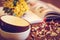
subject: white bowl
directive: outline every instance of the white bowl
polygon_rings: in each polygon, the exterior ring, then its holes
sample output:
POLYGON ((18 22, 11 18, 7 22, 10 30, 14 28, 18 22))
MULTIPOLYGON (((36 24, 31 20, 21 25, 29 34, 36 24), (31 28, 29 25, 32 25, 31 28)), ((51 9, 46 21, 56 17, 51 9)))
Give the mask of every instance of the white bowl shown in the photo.
POLYGON ((11 39, 18 40, 23 40, 27 39, 27 36, 28 38, 30 31, 30 27, 28 30, 23 32, 17 33, 12 33, 6 32, 0 29, 0 32, 1 36, 7 39, 11 39))

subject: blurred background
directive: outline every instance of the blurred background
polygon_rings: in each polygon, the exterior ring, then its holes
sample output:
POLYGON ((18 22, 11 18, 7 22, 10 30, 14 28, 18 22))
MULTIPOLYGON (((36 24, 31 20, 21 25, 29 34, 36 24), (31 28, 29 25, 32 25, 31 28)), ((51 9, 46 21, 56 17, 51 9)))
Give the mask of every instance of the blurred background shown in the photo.
MULTIPOLYGON (((56 9, 60 12, 59 10, 60 10, 60 0, 40 0, 49 4, 51 4, 55 6, 54 8, 57 7, 56 9), (57 9, 57 8, 59 8, 57 9), (59 9, 59 10, 58 9, 59 9)), ((36 32, 39 33, 40 31, 39 28, 42 30, 42 28, 40 28, 41 26, 40 24, 43 24, 43 23, 32 24, 32 27, 31 30, 35 30, 35 28, 37 28, 36 32), (38 30, 39 32, 37 32, 38 30), (38 26, 38 25, 40 25, 38 26)), ((0 0, 0 7, 2 7, 3 6, 5 0, 0 0)), ((58 37, 60 37, 60 31, 59 31, 58 37)), ((31 17, 33 17, 32 20, 35 17, 31 15, 29 17, 31 16, 31 17)), ((39 14, 39 13, 36 13, 39 16, 41 17, 39 14)), ((60 28, 60 25, 58 23, 59 27, 56 28, 60 28)), ((28 40, 29 40, 30 36, 28 37, 28 40)), ((45 33, 44 27, 43 29, 45 33)), ((39 40, 38 38, 35 39, 39 40)), ((34 34, 31 32, 31 34, 34 34)), ((1 14, 2 12, 0 12, 1 14)), ((45 15, 43 14, 43 16, 45 15)), ((54 23, 53 21, 52 23, 54 23)), ((56 22, 55 24, 57 24, 56 22)), ((4 38, 3 40, 5 40, 4 38)), ((38 20, 37 18, 36 19, 38 20)), ((1 39, 1 37, 0 38, 1 39)), ((43 39, 45 39, 43 38, 43 39)), ((2 11, 2 10, 1 10, 2 11)), ((35 14, 35 13, 34 14, 35 14)), ((29 14, 28 15, 29 15, 29 14)), ((27 18, 28 19, 28 18, 27 18)), ((29 20, 30 21, 30 20, 29 20)), ((60 21, 60 20, 59 20, 60 21)), ((44 24, 45 25, 45 24, 44 24)), ((48 29, 48 28, 47 28, 48 29)), ((60 30, 60 29, 59 29, 60 30)), ((53 31, 53 30, 52 31, 53 31)), ((34 32, 34 31, 33 31, 34 32)), ((49 31, 50 32, 50 31, 49 31)), ((39 35, 38 35, 39 36, 39 35)), ((33 38, 33 37, 32 37, 33 38)), ((49 39, 49 38, 48 38, 49 39)), ((59 39, 60 39, 60 38, 59 39)))
MULTIPOLYGON (((60 0, 41 0, 43 1, 54 5, 59 8, 60 8, 60 4, 59 6, 60 2, 60 0)), ((6 0, 0 0, 0 6, 3 6, 3 2, 6 0)))

